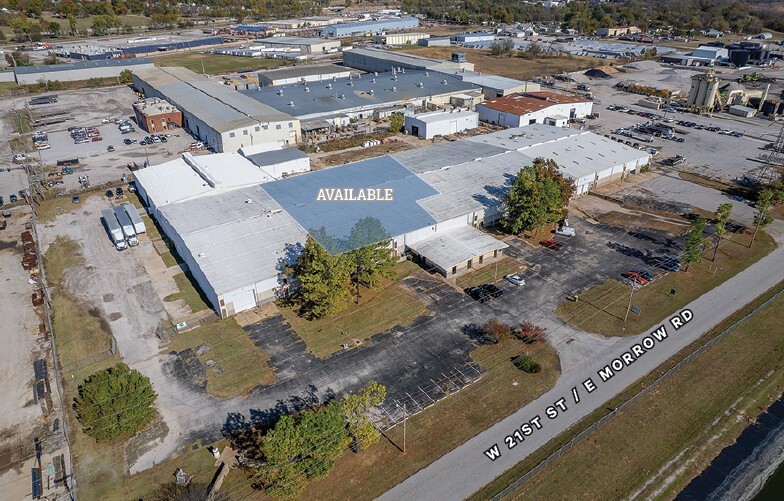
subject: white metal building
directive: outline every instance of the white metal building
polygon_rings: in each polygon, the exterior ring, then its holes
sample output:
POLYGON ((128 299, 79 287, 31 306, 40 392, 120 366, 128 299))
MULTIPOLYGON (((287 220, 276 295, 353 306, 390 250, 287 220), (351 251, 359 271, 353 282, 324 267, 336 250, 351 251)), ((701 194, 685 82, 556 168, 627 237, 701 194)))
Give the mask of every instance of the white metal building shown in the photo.
MULTIPOLYGON (((227 173, 221 190, 203 186, 204 180, 192 167, 185 169, 165 164, 139 171, 142 198, 150 203, 150 209, 218 313, 225 317, 271 300, 285 284, 284 265, 293 262, 312 225, 318 217, 343 217, 348 211, 379 214, 408 226, 404 232, 391 232, 392 250, 398 256, 410 251, 449 277, 500 256, 507 245, 479 230, 501 219, 501 203, 509 186, 509 178, 538 157, 556 160, 564 175, 575 180, 578 195, 600 184, 628 176, 650 161, 650 154, 589 132, 538 124, 407 151, 306 174, 283 180, 247 185, 244 166, 234 189, 227 188, 235 175, 227 173), (400 198, 411 197, 405 203, 410 213, 400 210, 400 206, 386 205, 352 207, 348 201, 330 205, 315 203, 312 191, 322 185, 338 188, 361 179, 367 187, 398 183, 400 198)), ((230 164, 216 155, 216 168, 209 171, 210 177, 220 177, 215 171, 230 164)))
POLYGON ((152 60, 148 58, 134 58, 132 59, 110 59, 78 62, 62 64, 31 66, 18 66, 13 69, 13 73, 16 83, 21 85, 49 81, 76 81, 87 80, 91 78, 101 78, 118 77, 122 71, 127 69, 135 72, 155 68, 152 60))
POLYGON ((428 140, 438 136, 444 136, 472 129, 478 127, 478 113, 462 109, 453 109, 455 110, 428 112, 430 113, 410 114, 405 115, 404 120, 404 129, 409 134, 420 138, 428 140))
POLYGON ((479 114, 479 119, 486 122, 504 127, 519 127, 532 124, 543 124, 547 118, 560 115, 570 118, 582 118, 592 113, 592 102, 582 98, 549 92, 529 92, 497 98, 487 101, 476 106, 476 110, 479 114))
POLYGON ((321 38, 293 37, 284 36, 280 37, 275 37, 265 38, 257 41, 258 44, 268 47, 279 48, 289 48, 296 49, 305 54, 322 54, 336 52, 340 49, 340 41, 334 40, 328 40, 321 38))
POLYGON ((263 87, 270 86, 277 86, 295 84, 303 82, 317 82, 331 80, 334 78, 347 78, 354 73, 359 73, 350 68, 329 64, 331 65, 306 65, 259 72, 258 75, 259 85, 263 87))
POLYGON ((392 34, 377 35, 373 41, 378 44, 391 45, 415 44, 420 40, 430 38, 430 34, 422 33, 396 33, 392 34))
POLYGON ((247 97, 215 80, 179 67, 144 69, 133 74, 134 87, 148 97, 162 98, 179 108, 183 115, 183 127, 199 138, 211 149, 216 152, 235 151, 241 147, 264 143, 276 143, 282 145, 294 144, 298 141, 300 128, 298 119, 247 97))

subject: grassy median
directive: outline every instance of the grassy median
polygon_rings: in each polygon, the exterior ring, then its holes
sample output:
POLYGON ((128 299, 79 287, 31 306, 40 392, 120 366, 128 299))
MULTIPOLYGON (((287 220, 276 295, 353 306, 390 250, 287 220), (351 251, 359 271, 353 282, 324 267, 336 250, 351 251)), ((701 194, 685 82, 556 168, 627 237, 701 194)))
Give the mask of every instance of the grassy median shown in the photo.
POLYGON ((691 265, 688 272, 672 272, 634 291, 631 303, 640 307, 640 315, 631 312, 624 323, 630 295, 629 287, 617 280, 611 279, 606 282, 579 294, 578 302, 568 301, 560 305, 556 311, 561 318, 575 328, 587 332, 615 336, 633 335, 646 331, 666 316, 680 309, 687 304, 726 281, 770 253, 776 246, 772 238, 764 232, 760 232, 751 248, 748 247, 750 235, 733 235, 722 243, 715 261, 705 257, 700 263, 691 265))
POLYGON ((309 351, 315 355, 322 358, 341 350, 344 343, 355 347, 355 340, 363 342, 373 336, 397 325, 406 325, 418 317, 428 313, 427 307, 396 283, 420 268, 407 260, 396 265, 394 269, 395 277, 391 280, 383 279, 380 285, 372 289, 360 288, 360 304, 352 301, 346 309, 334 315, 316 320, 308 320, 298 315, 296 306, 287 306, 279 305, 281 313, 297 333, 305 342, 309 351))
MULTIPOLYGON (((666 478, 670 483, 663 487, 658 497, 671 498, 699 473, 720 450, 734 441, 752 418, 781 393, 784 382, 784 337, 770 335, 777 331, 784 308, 783 296, 763 310, 616 417, 585 438, 569 451, 535 475, 514 492, 514 496, 532 498, 545 495, 549 498, 567 499, 575 496, 597 499, 637 493, 637 497, 649 497, 652 488, 662 487, 666 478), (641 489, 649 479, 652 485, 641 489)), ((726 320, 613 399, 516 465, 470 498, 475 501, 492 497, 511 484, 583 430, 650 384, 698 347, 730 327, 784 288, 784 283, 780 283, 726 320)))
POLYGON ((274 371, 266 364, 270 356, 258 348, 248 334, 239 326, 233 317, 222 320, 208 323, 195 329, 174 336, 171 343, 165 348, 164 352, 192 350, 199 362, 205 366, 208 393, 219 398, 225 398, 243 393, 259 385, 271 385, 275 380, 274 371), (202 346, 202 354, 195 353, 202 346))

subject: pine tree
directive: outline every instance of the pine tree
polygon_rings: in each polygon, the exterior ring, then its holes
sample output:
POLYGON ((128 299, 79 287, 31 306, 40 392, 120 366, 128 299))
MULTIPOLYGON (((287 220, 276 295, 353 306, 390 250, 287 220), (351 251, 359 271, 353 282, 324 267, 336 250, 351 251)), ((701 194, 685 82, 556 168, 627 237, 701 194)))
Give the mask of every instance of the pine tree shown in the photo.
POLYGON ((344 255, 333 256, 309 235, 305 247, 292 268, 294 275, 301 283, 301 288, 299 293, 300 305, 300 313, 307 318, 312 319, 322 318, 340 311, 346 307, 347 300, 350 294, 351 278, 351 266, 349 260, 344 255))
POLYGON ((726 224, 731 216, 733 205, 730 203, 725 203, 719 205, 716 211, 715 233, 717 241, 716 241, 712 260, 715 261, 719 246, 723 240, 727 235, 726 224))
POLYGON ((702 257, 704 247, 703 232, 706 226, 706 220, 702 216, 692 221, 691 228, 687 236, 684 260, 687 266, 685 271, 688 271, 689 265, 700 262, 702 257))

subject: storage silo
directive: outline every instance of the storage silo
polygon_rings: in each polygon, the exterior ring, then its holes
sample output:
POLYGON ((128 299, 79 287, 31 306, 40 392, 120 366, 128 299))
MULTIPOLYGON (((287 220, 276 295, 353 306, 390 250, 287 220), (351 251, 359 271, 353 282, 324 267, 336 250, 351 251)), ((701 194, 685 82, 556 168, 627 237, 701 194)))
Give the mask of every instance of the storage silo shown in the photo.
POLYGON ((714 105, 718 91, 719 85, 719 80, 715 77, 711 77, 706 79, 706 93, 705 98, 702 105, 711 109, 714 105))
POLYGON ((699 88, 700 80, 699 75, 694 75, 691 79, 691 84, 687 100, 687 105, 695 105, 699 88))
POLYGON ((703 77, 699 77, 699 87, 697 95, 695 102, 695 106, 699 107, 704 106, 705 98, 707 93, 708 87, 708 81, 703 77))

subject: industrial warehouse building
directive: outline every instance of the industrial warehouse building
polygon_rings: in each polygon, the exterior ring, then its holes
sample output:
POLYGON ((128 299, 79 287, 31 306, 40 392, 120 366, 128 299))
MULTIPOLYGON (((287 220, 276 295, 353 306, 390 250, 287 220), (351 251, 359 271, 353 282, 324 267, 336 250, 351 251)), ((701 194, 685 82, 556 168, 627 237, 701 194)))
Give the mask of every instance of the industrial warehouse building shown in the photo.
POLYGON ((406 71, 396 73, 368 74, 322 82, 313 82, 239 91, 244 95, 268 106, 297 117, 303 123, 317 120, 328 121, 337 126, 348 125, 351 120, 373 117, 374 110, 407 107, 411 110, 429 105, 442 106, 451 104, 452 97, 459 96, 477 89, 474 85, 453 76, 436 72, 418 71, 406 71))
POLYGON ((281 145, 295 144, 299 139, 300 122, 290 115, 251 99, 207 77, 179 67, 147 69, 133 73, 134 87, 148 98, 156 97, 168 101, 182 112, 183 126, 215 152, 235 151, 244 146, 266 143, 275 143, 281 145))
POLYGON ((16 83, 20 85, 33 84, 43 81, 76 81, 87 80, 91 78, 103 78, 118 77, 124 70, 129 69, 135 72, 154 68, 153 60, 146 58, 136 58, 134 59, 110 59, 51 65, 29 66, 18 66, 14 68, 13 72, 16 83))
POLYGON ((277 180, 243 162, 184 156, 178 167, 165 164, 138 171, 139 192, 218 313, 224 318, 273 299, 288 286, 283 268, 294 261, 309 234, 327 248, 339 252, 389 238, 394 255, 414 254, 448 278, 501 255, 506 244, 479 230, 501 219, 501 203, 509 186, 509 178, 538 157, 555 159, 565 176, 574 180, 579 195, 600 184, 625 177, 650 161, 650 154, 585 131, 555 128, 537 124, 376 158, 277 180), (391 190, 392 196, 385 200, 323 199, 322 189, 326 187, 353 194, 368 190, 391 190))
POLYGON ((474 67, 473 63, 454 61, 447 61, 434 59, 397 52, 393 52, 381 49, 359 48, 343 51, 343 65, 369 72, 389 72, 395 69, 439 71, 460 70, 473 71, 474 67))
POLYGON ((340 41, 332 40, 327 40, 320 38, 311 38, 282 36, 283 37, 272 37, 261 40, 258 43, 266 47, 277 48, 284 48, 295 49, 299 51, 303 54, 324 54, 338 51, 341 45, 340 41))
POLYGON ((264 71, 258 72, 258 79, 259 85, 263 87, 295 84, 305 82, 317 82, 331 80, 335 78, 347 78, 353 74, 358 74, 358 72, 346 67, 330 64, 326 65, 306 65, 288 68, 264 71))
POLYGON ((455 109, 447 111, 439 111, 427 113, 413 114, 406 114, 404 118, 404 130, 409 134, 424 139, 428 140, 438 136, 444 136, 461 132, 467 130, 473 129, 478 127, 478 113, 461 109, 455 109))
POLYGON ((340 24, 336 24, 323 28, 321 31, 322 36, 339 38, 351 36, 364 36, 378 34, 389 31, 403 30, 415 28, 419 27, 419 19, 412 17, 401 17, 397 18, 383 19, 340 24))
POLYGON ((393 34, 389 34, 379 35, 374 38, 374 42, 378 44, 389 45, 394 45, 415 44, 420 40, 430 38, 430 34, 420 33, 395 33, 393 34))
POLYGON ((582 118, 592 113, 592 102, 583 98, 568 96, 551 92, 529 92, 502 97, 481 103, 476 106, 476 110, 479 114, 479 119, 486 122, 504 127, 520 127, 526 125, 548 123, 552 125, 563 125, 567 119, 582 118))

